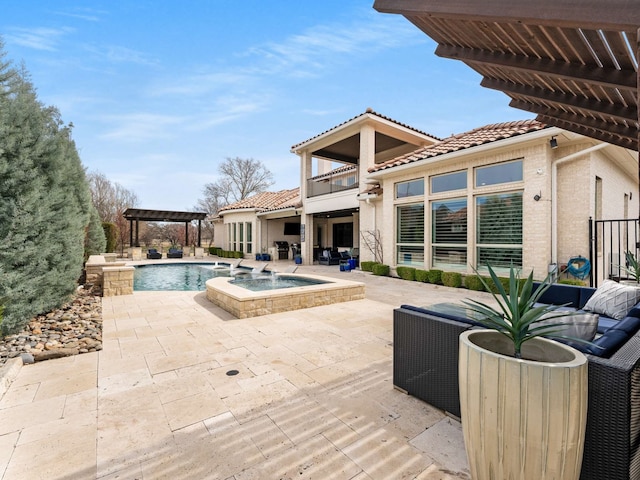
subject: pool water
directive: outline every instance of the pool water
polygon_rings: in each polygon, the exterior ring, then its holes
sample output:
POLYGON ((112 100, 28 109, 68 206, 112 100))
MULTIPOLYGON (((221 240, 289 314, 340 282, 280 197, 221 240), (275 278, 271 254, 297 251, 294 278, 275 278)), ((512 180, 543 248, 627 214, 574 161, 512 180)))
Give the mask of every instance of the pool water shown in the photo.
POLYGON ((175 263, 177 264, 157 265, 141 265, 135 267, 134 278, 134 291, 204 291, 206 288, 206 281, 215 277, 230 277, 229 265, 223 264, 220 265, 192 263, 186 264, 175 263))
POLYGON ((280 289, 323 284, 332 282, 310 278, 295 276, 277 275, 254 277, 247 275, 243 275, 233 279, 228 283, 245 288, 252 291, 260 291, 280 289))

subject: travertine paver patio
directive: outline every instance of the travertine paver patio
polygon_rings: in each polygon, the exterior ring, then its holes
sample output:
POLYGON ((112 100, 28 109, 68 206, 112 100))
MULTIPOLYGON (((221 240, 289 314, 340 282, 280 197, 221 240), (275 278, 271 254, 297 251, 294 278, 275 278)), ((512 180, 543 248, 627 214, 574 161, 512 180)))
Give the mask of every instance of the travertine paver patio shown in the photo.
POLYGON ((337 267, 302 267, 299 272, 347 276, 367 283, 367 299, 239 320, 210 303, 201 292, 137 292, 133 295, 103 299, 104 349, 100 352, 24 366, 0 403, 0 473, 3 480, 34 478, 59 479, 227 479, 240 480, 293 478, 346 479, 440 479, 469 478, 459 423, 421 401, 392 389, 392 309, 401 302, 423 304, 460 300, 471 292, 372 276, 359 272, 339 272, 337 267))

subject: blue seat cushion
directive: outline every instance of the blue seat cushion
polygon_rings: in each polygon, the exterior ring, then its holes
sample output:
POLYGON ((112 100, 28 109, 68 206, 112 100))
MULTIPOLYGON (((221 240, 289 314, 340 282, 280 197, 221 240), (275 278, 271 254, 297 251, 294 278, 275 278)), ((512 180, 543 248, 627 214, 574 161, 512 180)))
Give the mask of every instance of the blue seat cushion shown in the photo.
POLYGON ((597 332, 599 334, 603 334, 608 330, 620 322, 621 321, 602 315, 600 315, 598 323, 598 327, 597 332))

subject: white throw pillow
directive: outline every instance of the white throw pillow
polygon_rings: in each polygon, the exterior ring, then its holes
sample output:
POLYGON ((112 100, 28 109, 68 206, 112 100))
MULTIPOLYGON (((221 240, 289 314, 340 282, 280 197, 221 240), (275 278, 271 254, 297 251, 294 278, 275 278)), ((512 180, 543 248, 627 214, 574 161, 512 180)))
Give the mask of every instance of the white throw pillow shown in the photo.
POLYGON ((563 324, 556 327, 558 331, 552 335, 546 335, 550 337, 560 337, 562 336, 583 339, 581 340, 591 341, 595 338, 597 331, 599 315, 595 313, 586 313, 584 312, 571 314, 560 317, 556 317, 564 311, 560 310, 547 313, 541 318, 548 318, 548 319, 537 322, 533 325, 535 327, 553 324, 563 324), (547 317, 557 316, 554 318, 547 317))
POLYGON ((589 311, 610 317, 619 320, 623 319, 630 310, 634 306, 640 301, 640 288, 633 286, 620 284, 611 280, 605 280, 583 307, 584 310, 589 311))

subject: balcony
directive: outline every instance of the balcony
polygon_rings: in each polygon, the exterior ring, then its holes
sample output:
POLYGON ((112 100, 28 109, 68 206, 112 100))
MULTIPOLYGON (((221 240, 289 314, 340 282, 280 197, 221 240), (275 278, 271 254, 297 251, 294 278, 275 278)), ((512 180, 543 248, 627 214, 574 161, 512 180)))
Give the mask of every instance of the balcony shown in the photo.
POLYGON ((343 171, 316 176, 307 180, 307 198, 330 194, 347 190, 356 189, 358 188, 358 173, 357 169, 351 169, 348 171, 343 171))

